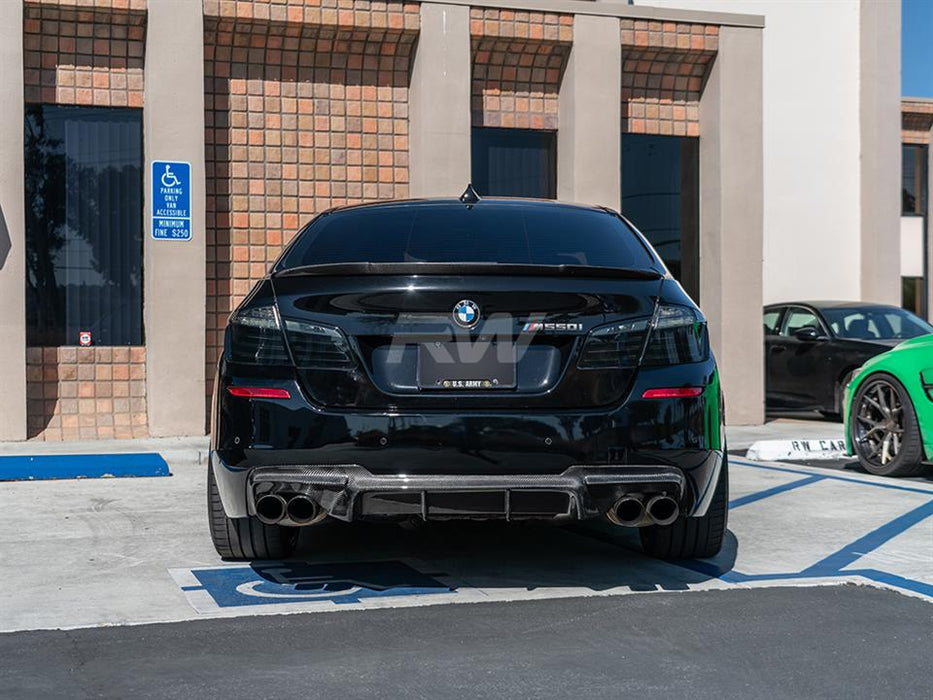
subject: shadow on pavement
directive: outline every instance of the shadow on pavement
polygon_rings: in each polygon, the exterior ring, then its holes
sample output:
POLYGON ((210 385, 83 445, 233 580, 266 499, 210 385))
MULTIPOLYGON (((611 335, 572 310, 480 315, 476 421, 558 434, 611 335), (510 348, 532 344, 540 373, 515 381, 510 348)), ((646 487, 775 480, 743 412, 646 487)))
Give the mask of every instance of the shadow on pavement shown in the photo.
MULTIPOLYGON (((454 523, 422 523, 411 525, 330 522, 304 531, 287 574, 295 580, 282 580, 282 568, 274 569, 273 581, 295 585, 322 585, 328 573, 332 573, 329 583, 337 587, 348 581, 384 591, 395 586, 425 586, 424 580, 413 581, 398 571, 375 563, 391 560, 418 562, 418 571, 445 582, 453 590, 464 587, 488 590, 503 589, 534 591, 539 589, 572 588, 600 592, 622 587, 637 591, 664 591, 683 590, 714 578, 733 568, 739 544, 732 532, 727 533, 724 549, 715 559, 693 562, 665 562, 642 555, 636 531, 600 523, 587 523, 559 526, 537 523, 464 522, 454 523)), ((264 563, 254 563, 253 568, 263 572, 269 568, 264 563)))

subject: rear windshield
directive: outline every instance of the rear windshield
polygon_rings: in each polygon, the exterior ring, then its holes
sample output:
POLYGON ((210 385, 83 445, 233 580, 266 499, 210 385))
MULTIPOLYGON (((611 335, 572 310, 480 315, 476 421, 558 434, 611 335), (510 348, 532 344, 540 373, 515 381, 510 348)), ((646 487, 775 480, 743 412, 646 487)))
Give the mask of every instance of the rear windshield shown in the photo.
POLYGON ((482 263, 597 266, 644 269, 652 266, 653 260, 634 232, 618 217, 603 211, 569 207, 487 203, 471 207, 448 204, 427 204, 342 210, 316 219, 303 232, 276 269, 281 270, 310 265, 363 262, 380 263, 430 262, 435 263, 482 263))

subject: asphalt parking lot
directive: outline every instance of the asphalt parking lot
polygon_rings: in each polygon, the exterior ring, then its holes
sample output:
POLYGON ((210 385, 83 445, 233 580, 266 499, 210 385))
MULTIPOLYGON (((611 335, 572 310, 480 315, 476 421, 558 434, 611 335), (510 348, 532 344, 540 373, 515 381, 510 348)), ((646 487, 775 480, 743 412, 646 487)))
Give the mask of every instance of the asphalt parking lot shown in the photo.
POLYGON ((296 558, 287 562, 224 564, 214 553, 204 525, 204 467, 195 448, 165 452, 171 477, 4 483, 0 491, 0 659, 0 685, 10 697, 93 697, 285 694, 364 696, 385 688, 416 697, 532 697, 544 694, 616 697, 629 691, 649 696, 759 697, 929 697, 924 669, 933 628, 933 483, 929 477, 906 481, 879 478, 849 470, 754 462, 732 456, 729 540, 716 559, 666 564, 643 557, 631 532, 602 526, 553 527, 537 524, 455 524, 412 527, 332 524, 305 531, 296 558))

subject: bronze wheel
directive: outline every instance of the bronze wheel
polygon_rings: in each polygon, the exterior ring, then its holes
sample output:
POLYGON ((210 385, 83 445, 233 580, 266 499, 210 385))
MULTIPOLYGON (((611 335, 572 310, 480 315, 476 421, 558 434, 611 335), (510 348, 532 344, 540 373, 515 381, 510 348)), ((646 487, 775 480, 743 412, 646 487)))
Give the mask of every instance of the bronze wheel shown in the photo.
POLYGON ((853 401, 850 431, 853 445, 862 466, 871 473, 888 476, 906 476, 916 474, 921 470, 922 450, 914 412, 906 391, 898 381, 889 375, 879 375, 865 381, 853 401))

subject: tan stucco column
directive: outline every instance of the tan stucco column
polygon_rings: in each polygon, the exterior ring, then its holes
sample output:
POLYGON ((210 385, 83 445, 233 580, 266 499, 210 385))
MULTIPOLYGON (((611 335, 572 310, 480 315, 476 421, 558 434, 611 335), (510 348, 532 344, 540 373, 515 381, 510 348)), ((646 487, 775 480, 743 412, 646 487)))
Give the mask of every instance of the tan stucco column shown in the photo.
POLYGON ((558 198, 565 201, 605 205, 617 210, 620 206, 621 172, 620 168, 621 130, 621 47, 619 18, 578 14, 574 19, 574 43, 561 85, 559 99, 558 164, 558 198))
POLYGON ((726 400, 726 416, 730 424, 760 424, 764 417, 763 338, 762 316, 763 206, 762 85, 762 30, 754 28, 721 27, 719 50, 700 103, 700 298, 709 322, 711 341, 719 363, 726 400))
POLYGON ((471 71, 470 8, 466 6, 426 3, 421 5, 421 27, 413 65, 409 100, 410 118, 410 192, 413 197, 459 195, 471 178, 471 71))
POLYGON ((901 182, 901 154, 900 37, 900 1, 880 2, 863 0, 860 4, 860 71, 859 92, 861 235, 861 300, 889 303, 897 306, 901 304, 900 244, 901 182))
POLYGON ((149 0, 145 66, 146 236, 144 252, 145 268, 145 320, 147 355, 147 388, 149 429, 154 436, 189 435, 203 434, 205 421, 205 319, 206 315, 205 244, 204 52, 202 3, 185 0, 149 0), (185 161, 191 164, 191 241, 152 240, 151 234, 151 165, 152 160, 185 161))
POLYGON ((5 4, 3 20, 0 24, 0 110, 0 191, 0 440, 21 440, 26 438, 25 295, 24 142, 23 8, 21 1, 5 4))

